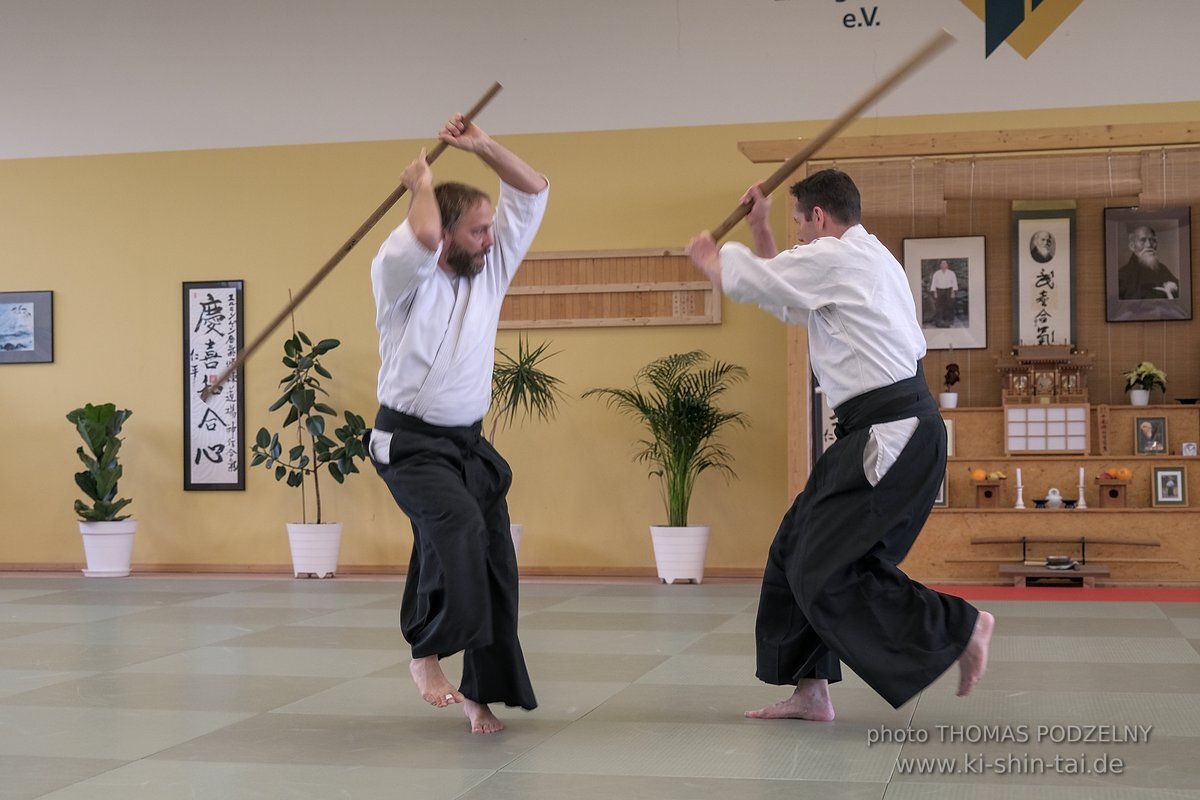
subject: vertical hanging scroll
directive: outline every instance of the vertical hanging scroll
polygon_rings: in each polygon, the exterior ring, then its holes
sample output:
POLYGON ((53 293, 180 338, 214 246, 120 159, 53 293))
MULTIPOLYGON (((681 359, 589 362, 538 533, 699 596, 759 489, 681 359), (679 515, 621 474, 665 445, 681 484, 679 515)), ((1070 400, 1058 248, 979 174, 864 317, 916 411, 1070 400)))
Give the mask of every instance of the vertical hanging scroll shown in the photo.
POLYGON ((241 369, 231 375, 217 391, 205 400, 200 393, 230 366, 243 345, 243 281, 183 282, 183 338, 184 490, 245 490, 245 481, 243 416, 244 398, 241 369))
POLYGON ((1013 212, 1013 331, 1015 344, 1036 345, 1070 344, 1075 342, 1075 275, 1074 233, 1075 213, 1073 209, 1053 210, 1017 210, 1013 212))

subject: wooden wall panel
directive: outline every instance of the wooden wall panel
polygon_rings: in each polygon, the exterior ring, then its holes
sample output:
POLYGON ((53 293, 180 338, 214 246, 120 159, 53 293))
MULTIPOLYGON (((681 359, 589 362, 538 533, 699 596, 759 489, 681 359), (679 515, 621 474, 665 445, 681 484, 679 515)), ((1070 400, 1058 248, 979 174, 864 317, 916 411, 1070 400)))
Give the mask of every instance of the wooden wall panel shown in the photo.
POLYGON ((680 251, 655 251, 572 252, 529 254, 510 287, 501 312, 500 328, 588 327, 713 324, 720 323, 720 298, 712 285, 680 251))

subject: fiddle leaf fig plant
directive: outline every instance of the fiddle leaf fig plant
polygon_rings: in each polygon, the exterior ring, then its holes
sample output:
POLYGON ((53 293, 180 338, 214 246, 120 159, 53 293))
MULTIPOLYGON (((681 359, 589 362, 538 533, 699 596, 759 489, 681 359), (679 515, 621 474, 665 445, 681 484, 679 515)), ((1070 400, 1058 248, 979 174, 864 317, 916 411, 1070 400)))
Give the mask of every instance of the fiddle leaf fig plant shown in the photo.
MULTIPOLYGON (((320 378, 331 380, 333 376, 321 363, 321 358, 341 344, 337 339, 324 339, 314 343, 303 331, 296 331, 284 344, 283 365, 290 370, 279 382, 283 394, 268 408, 272 412, 287 408, 283 429, 297 425, 297 444, 285 451, 279 434, 263 427, 256 434, 251 465, 273 470, 276 479, 301 490, 310 480, 315 501, 316 523, 322 523, 322 505, 320 489, 320 472, 325 469, 339 485, 349 475, 359 472, 356 462, 366 458, 366 450, 362 440, 367 428, 363 418, 347 410, 341 415, 345 423, 333 430, 326 418, 338 419, 338 411, 318 398, 318 394, 328 396, 320 378)), ((303 522, 308 522, 307 511, 302 502, 303 522)))
POLYGON ((66 419, 74 424, 85 444, 76 450, 86 469, 74 475, 76 484, 92 502, 88 504, 76 498, 73 508, 81 521, 88 522, 107 522, 127 519, 130 515, 119 515, 120 511, 133 501, 117 498, 118 482, 124 471, 117 458, 123 441, 119 437, 124 423, 133 413, 128 410, 117 410, 115 404, 89 405, 68 412, 66 419))

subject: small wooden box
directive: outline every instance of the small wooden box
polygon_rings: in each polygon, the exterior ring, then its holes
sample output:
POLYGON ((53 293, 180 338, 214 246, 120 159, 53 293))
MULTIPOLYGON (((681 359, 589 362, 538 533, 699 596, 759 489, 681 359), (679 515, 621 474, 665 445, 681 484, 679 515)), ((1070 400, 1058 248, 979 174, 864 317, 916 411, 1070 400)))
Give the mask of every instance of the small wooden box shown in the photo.
POLYGON ((1127 488, 1129 481, 1097 478, 1096 482, 1098 486, 1099 502, 1099 508, 1125 508, 1127 504, 1127 488))
POLYGON ((975 481, 976 493, 976 508, 1000 508, 1000 493, 1001 481, 986 481, 975 481))

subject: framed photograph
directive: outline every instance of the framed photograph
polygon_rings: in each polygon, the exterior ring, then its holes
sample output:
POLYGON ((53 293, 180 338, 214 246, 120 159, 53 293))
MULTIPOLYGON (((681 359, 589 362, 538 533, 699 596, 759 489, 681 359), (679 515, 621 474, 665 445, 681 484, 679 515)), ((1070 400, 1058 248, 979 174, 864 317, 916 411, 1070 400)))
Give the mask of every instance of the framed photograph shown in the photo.
POLYGON ((244 415, 244 391, 241 370, 236 371, 207 400, 202 397, 203 390, 214 383, 236 357, 243 344, 243 282, 237 281, 183 282, 183 374, 184 490, 245 490, 245 438, 242 422, 244 415))
POLYGON ((1152 506, 1157 507, 1182 507, 1188 505, 1187 496, 1186 467, 1180 466, 1164 467, 1152 468, 1152 506))
POLYGON ((1112 322, 1192 319, 1190 207, 1158 209, 1105 208, 1105 252, 1107 321, 1112 322))
POLYGON ((1166 417, 1156 416, 1152 417, 1136 417, 1134 421, 1134 430, 1135 452, 1139 455, 1165 455, 1169 453, 1169 444, 1166 417))
POLYGON ((987 348, 986 313, 985 240, 983 236, 910 239, 904 239, 904 266, 914 300, 916 313, 930 350, 987 348))
POLYGON ((34 291, 30 292, 0 292, 0 363, 53 363, 53 304, 51 291, 34 291))
POLYGON ((949 418, 944 417, 943 420, 946 428, 947 436, 947 457, 953 457, 955 454, 955 435, 954 420, 949 418))
POLYGON ((1073 209, 1052 210, 1013 210, 1013 335, 1015 344, 1038 345, 1075 343, 1075 268, 1074 241, 1075 213, 1073 209))
POLYGON ((1181 455, 1187 457, 1196 457, 1198 454, 1198 447, 1196 442, 1184 442, 1181 446, 1181 455))
POLYGON ((940 485, 938 493, 933 503, 934 507, 948 507, 948 497, 947 474, 944 472, 940 485))

